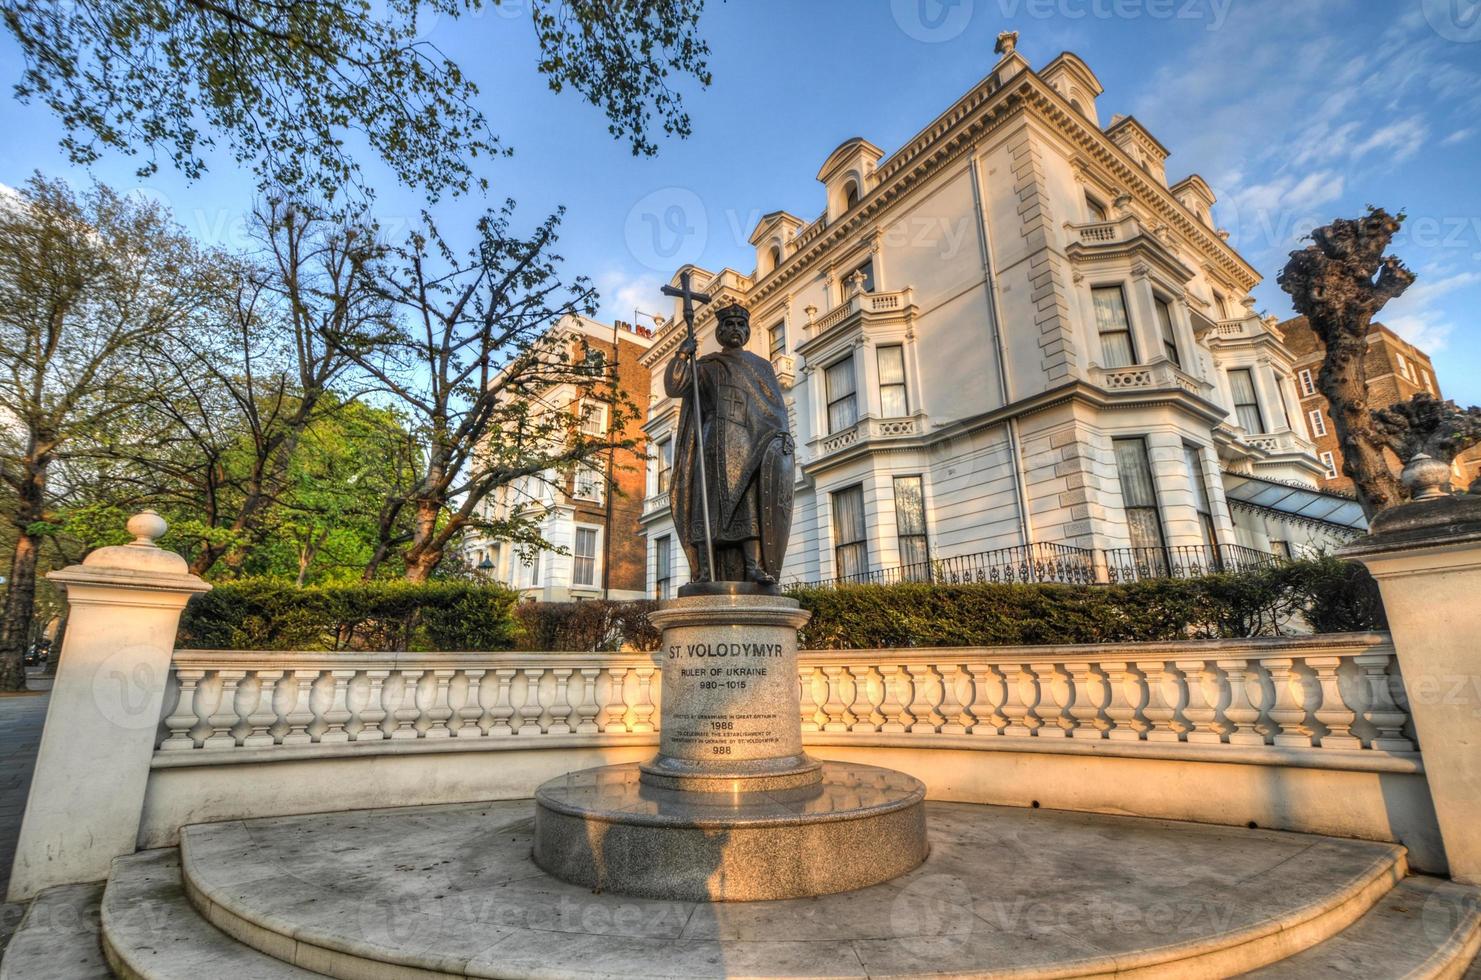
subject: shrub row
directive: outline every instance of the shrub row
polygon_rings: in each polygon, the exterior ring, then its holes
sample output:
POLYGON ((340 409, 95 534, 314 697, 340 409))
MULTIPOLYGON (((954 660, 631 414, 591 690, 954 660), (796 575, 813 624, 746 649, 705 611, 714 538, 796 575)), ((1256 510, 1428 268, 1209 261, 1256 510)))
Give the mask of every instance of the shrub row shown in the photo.
POLYGON ((1260 571, 1182 579, 1158 579, 1112 586, 989 584, 956 585, 906 584, 799 590, 790 593, 814 614, 799 636, 804 648, 920 647, 1119 642, 1279 635, 1307 628, 1320 633, 1386 628, 1376 585, 1363 567, 1328 557, 1290 563, 1260 571))
MULTIPOLYGON (((944 585, 909 583, 795 590, 790 593, 813 616, 799 637, 804 649, 1094 643, 1277 635, 1299 631, 1338 632, 1387 628, 1376 585, 1362 566, 1328 557, 1294 562, 1255 572, 1099 586, 994 584, 944 585)), ((298 588, 277 582, 245 581, 222 585, 191 603, 182 621, 179 646, 210 649, 499 650, 654 650, 661 636, 648 620, 653 602, 518 603, 516 594, 502 587, 442 581, 420 585, 394 583, 298 588)))
POLYGON ((504 587, 444 580, 417 584, 398 581, 300 587, 274 580, 243 580, 219 585, 191 602, 182 618, 176 646, 189 649, 494 651, 514 648, 519 629, 513 613, 519 595, 504 587))

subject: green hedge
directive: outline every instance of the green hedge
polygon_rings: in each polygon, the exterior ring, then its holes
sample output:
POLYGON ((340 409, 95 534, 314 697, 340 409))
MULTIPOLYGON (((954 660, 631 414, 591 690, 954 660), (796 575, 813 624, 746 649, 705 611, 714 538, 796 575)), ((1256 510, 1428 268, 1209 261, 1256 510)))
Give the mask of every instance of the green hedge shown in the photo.
POLYGON ((504 587, 445 581, 417 584, 396 581, 346 585, 297 587, 277 580, 243 580, 219 585, 190 603, 182 619, 176 645, 186 649, 491 651, 513 649, 519 631, 513 613, 518 595, 504 587))
POLYGON ((1299 631, 1303 623, 1317 632, 1340 632, 1386 628, 1376 585, 1363 567, 1329 557, 1288 563, 1262 571, 1184 579, 1163 579, 1109 586, 979 584, 951 586, 926 584, 864 585, 825 589, 800 589, 790 593, 814 614, 799 636, 804 649, 959 646, 1118 642, 1277 635, 1299 631))
MULTIPOLYGON (((1376 585, 1362 566, 1328 557, 1294 562, 1257 572, 1101 586, 983 584, 950 586, 926 584, 867 585, 790 591, 813 616, 799 637, 804 649, 1091 643, 1280 635, 1297 631, 1340 632, 1387 628, 1376 585)), ((655 650, 661 638, 647 618, 655 602, 519 603, 515 593, 501 587, 442 581, 417 586, 401 582, 298 588, 278 582, 249 580, 221 585, 191 603, 182 621, 178 645, 184 648, 223 649, 494 650, 655 650)))
POLYGON ((518 649, 532 651, 615 651, 624 649, 644 651, 657 650, 662 634, 649 623, 647 614, 658 606, 656 601, 588 601, 565 603, 523 602, 516 607, 515 615, 520 627, 518 649))

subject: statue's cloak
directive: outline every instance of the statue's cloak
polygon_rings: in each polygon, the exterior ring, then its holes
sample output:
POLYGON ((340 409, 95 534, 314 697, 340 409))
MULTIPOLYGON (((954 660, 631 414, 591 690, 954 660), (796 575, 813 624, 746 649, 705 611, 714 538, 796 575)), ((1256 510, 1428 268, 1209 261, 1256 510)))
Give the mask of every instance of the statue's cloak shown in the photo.
MULTIPOLYGON (((709 511, 715 543, 730 544, 753 538, 761 539, 763 568, 778 577, 791 523, 794 453, 781 389, 770 362, 749 351, 726 348, 698 359, 709 511)), ((675 448, 670 503, 675 525, 693 570, 703 567, 704 511, 700 504, 696 446, 702 434, 696 432, 692 384, 685 371, 671 378, 682 398, 675 448)))

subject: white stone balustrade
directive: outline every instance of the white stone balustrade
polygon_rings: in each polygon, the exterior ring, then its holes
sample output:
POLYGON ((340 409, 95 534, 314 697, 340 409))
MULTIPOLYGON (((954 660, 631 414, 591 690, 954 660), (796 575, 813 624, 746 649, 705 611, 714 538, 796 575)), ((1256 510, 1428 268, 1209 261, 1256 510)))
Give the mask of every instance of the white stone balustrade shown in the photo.
MULTIPOLYGON (((1032 750, 1027 740, 1090 742, 1155 754, 1170 747, 1343 757, 1342 766, 1367 766, 1352 754, 1407 758, 1406 769, 1417 767, 1417 753, 1393 649, 1382 634, 1275 639, 1025 648, 963 648, 893 651, 804 651, 800 660, 801 723, 813 743, 875 738, 1002 741, 1005 749, 1032 750)), ((271 752, 312 747, 314 754, 385 750, 394 742, 459 740, 497 749, 499 741, 556 738, 599 744, 609 736, 652 736, 658 723, 662 673, 650 654, 280 653, 177 651, 165 698, 155 765, 198 764, 250 750, 271 752)))

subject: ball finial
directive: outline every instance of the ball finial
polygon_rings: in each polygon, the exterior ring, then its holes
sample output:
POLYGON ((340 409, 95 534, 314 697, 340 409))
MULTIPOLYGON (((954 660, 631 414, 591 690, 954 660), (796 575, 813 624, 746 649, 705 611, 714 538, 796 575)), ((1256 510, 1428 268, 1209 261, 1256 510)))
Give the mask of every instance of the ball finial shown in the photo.
POLYGON ((146 509, 131 517, 126 524, 127 531, 135 536, 133 545, 143 547, 156 547, 155 541, 164 535, 168 528, 168 523, 153 510, 146 509))

